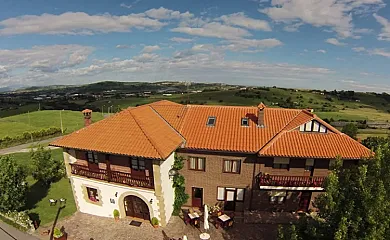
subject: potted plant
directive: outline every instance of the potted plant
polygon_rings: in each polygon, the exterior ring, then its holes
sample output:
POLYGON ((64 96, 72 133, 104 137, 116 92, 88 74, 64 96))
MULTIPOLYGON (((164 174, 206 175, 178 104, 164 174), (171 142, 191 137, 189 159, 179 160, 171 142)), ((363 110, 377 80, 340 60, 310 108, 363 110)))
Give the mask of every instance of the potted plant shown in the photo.
POLYGON ((113 212, 113 215, 115 219, 115 221, 118 221, 119 219, 120 214, 118 210, 116 208, 113 212))
POLYGON ((153 217, 151 221, 152 224, 154 228, 158 228, 159 224, 159 220, 155 217, 153 217))
POLYGON ((67 238, 66 234, 58 228, 54 228, 53 234, 53 238, 56 240, 66 240, 67 238))

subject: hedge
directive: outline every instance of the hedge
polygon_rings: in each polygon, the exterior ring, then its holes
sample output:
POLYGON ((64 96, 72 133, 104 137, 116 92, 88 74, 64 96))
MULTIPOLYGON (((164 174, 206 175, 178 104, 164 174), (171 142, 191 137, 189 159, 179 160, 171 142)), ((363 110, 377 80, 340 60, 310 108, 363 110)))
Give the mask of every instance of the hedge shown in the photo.
POLYGON ((38 140, 42 140, 44 138, 51 137, 56 135, 60 135, 62 133, 60 128, 55 127, 51 127, 49 128, 41 129, 37 131, 25 132, 23 134, 13 137, 6 136, 2 138, 0 138, 0 147, 2 148, 25 143, 31 142, 32 137, 34 141, 38 140))

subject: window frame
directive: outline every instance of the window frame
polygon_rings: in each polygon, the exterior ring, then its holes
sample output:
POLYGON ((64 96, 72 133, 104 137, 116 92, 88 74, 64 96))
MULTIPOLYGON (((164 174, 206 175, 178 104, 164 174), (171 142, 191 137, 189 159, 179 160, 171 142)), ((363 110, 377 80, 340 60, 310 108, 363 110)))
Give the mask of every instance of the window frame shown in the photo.
POLYGON ((289 164, 290 166, 290 164, 277 163, 273 163, 273 164, 272 168, 275 169, 289 170, 290 168, 289 164))
POLYGON ((189 156, 188 161, 188 169, 194 171, 203 171, 203 172, 205 171, 206 159, 205 157, 199 157, 189 156), (199 166, 199 159, 203 159, 203 169, 200 169, 199 166), (191 160, 192 158, 195 159, 195 168, 191 168, 191 160))
POLYGON ((217 191, 216 200, 219 201, 223 201, 225 202, 227 198, 227 190, 231 190, 230 191, 234 189, 235 192, 234 197, 234 202, 244 202, 245 200, 246 192, 246 188, 242 187, 227 187, 217 186, 217 191), (242 189, 243 191, 242 200, 239 200, 237 199, 238 195, 238 189, 242 189), (219 198, 219 189, 223 189, 223 199, 219 198))
POLYGON ((241 170, 241 160, 233 159, 223 159, 223 163, 222 170, 223 173, 238 174, 240 174, 241 170), (226 171, 224 170, 226 170, 225 167, 225 163, 226 161, 233 162, 238 162, 238 170, 237 172, 233 172, 232 169, 233 171, 233 163, 231 163, 231 171, 226 171))
POLYGON ((249 127, 249 118, 247 117, 243 117, 245 118, 241 118, 241 126, 244 127, 249 127), (248 124, 244 124, 244 121, 248 122, 246 123, 248 124))
POLYGON ((87 194, 88 198, 91 202, 97 203, 100 202, 99 194, 98 193, 98 189, 90 187, 86 187, 87 194), (91 197, 91 191, 93 194, 93 200, 91 197))
POLYGON ((145 171, 146 169, 146 163, 144 158, 132 157, 130 159, 130 168, 135 171, 145 171), (141 165, 140 162, 143 162, 143 170, 141 167, 142 163, 141 165), (136 164, 133 164, 133 161, 136 161, 136 164))
POLYGON ((214 127, 216 124, 216 117, 214 116, 209 116, 207 121, 206 125, 210 127, 214 127), (212 124, 211 125, 210 120, 214 120, 212 124))
POLYGON ((98 153, 93 151, 87 151, 86 153, 87 161, 90 163, 98 164, 99 163, 98 158, 98 153), (90 159, 90 153, 92 157, 90 159))

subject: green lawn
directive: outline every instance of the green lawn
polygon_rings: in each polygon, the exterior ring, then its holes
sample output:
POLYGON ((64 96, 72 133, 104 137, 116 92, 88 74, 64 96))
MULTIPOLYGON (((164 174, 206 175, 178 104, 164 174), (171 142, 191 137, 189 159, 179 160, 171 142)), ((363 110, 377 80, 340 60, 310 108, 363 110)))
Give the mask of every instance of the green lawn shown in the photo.
MULTIPOLYGON (((61 210, 59 217, 60 218, 71 215, 76 211, 76 206, 74 201, 73 194, 69 180, 66 177, 57 182, 51 184, 49 188, 46 187, 38 183, 29 175, 27 179, 29 184, 30 188, 27 198, 27 203, 26 208, 28 212, 33 218, 38 217, 41 222, 41 225, 45 225, 53 222, 56 216, 58 209, 59 205, 55 206, 50 206, 49 199, 58 199, 63 198, 67 199, 65 208, 61 210)), ((24 167, 29 174, 31 174, 31 162, 29 153, 16 153, 11 155, 17 162, 19 164, 24 167)), ((56 149, 51 151, 54 158, 63 158, 62 153, 62 149, 56 149)))
MULTIPOLYGON (((72 111, 48 110, 38 111, 32 112, 28 114, 22 114, 4 118, 0 118, 0 138, 7 136, 11 136, 9 137, 20 135, 27 131, 38 130, 43 128, 56 127, 61 127, 60 118, 60 112, 61 112, 64 131, 65 129, 67 134, 83 127, 84 123, 83 117, 81 112, 72 111)), ((104 117, 99 113, 93 113, 92 119, 95 121, 101 120, 104 117)))

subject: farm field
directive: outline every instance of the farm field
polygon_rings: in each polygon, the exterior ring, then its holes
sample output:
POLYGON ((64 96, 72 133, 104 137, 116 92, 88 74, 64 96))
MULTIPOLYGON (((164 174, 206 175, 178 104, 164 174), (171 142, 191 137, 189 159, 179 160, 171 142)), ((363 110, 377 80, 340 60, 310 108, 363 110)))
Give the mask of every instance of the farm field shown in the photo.
MULTIPOLYGON (((7 136, 11 137, 23 134, 23 132, 42 129, 43 128, 56 127, 61 128, 60 117, 60 110, 45 110, 43 111, 38 111, 32 112, 28 114, 22 114, 16 115, 9 117, 4 118, 0 118, 0 138, 7 136)), ((81 112, 71 111, 63 110, 65 111, 61 111, 63 126, 66 133, 72 132, 83 127, 84 125, 83 117, 81 112)), ((92 119, 95 121, 101 120, 104 117, 99 113, 93 113, 92 119)))

